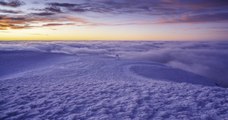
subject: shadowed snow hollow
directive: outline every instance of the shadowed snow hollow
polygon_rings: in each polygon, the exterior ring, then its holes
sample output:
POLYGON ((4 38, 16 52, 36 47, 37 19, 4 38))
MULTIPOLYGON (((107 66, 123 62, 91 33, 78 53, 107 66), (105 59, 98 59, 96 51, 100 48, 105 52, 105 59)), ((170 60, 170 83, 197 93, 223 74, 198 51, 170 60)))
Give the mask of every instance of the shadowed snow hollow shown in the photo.
POLYGON ((143 77, 149 78, 155 80, 161 80, 175 82, 179 82, 179 83, 183 82, 195 84, 199 84, 206 85, 215 86, 216 84, 216 83, 204 77, 188 72, 182 70, 169 67, 160 65, 152 64, 137 64, 135 65, 131 65, 129 69, 134 73, 132 74, 137 74, 143 77))

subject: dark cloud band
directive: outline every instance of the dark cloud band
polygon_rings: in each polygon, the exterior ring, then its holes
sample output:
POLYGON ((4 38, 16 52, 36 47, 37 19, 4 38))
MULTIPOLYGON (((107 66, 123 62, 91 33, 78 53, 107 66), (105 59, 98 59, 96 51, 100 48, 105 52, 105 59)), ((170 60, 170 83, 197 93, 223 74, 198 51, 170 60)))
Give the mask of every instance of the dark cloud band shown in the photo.
POLYGON ((17 0, 6 1, 2 0, 4 1, 0 1, 0 5, 2 6, 13 7, 19 7, 23 5, 24 3, 24 2, 17 0))

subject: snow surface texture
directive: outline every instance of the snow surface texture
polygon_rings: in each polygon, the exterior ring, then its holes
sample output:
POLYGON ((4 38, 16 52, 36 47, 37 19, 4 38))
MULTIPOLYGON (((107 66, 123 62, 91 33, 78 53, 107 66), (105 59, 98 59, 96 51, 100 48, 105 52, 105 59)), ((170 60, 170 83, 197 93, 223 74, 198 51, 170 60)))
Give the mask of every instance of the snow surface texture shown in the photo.
POLYGON ((196 119, 208 120, 212 119, 225 120, 228 118, 228 91, 227 87, 228 57, 227 51, 228 47, 228 42, 103 42, 97 41, 95 42, 0 42, 0 119, 12 120, 17 119, 34 119, 38 120, 49 119, 62 119, 66 120, 83 119, 100 120, 133 119, 137 120, 156 119, 179 119, 183 120, 196 119))

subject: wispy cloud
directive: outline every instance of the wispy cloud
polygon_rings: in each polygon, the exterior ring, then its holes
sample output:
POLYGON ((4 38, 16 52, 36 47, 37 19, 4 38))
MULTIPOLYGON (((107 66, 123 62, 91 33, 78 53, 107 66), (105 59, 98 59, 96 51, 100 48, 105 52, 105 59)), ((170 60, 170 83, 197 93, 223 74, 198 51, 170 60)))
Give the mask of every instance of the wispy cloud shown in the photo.
POLYGON ((59 7, 53 6, 49 6, 51 7, 47 7, 43 10, 46 11, 57 13, 62 13, 61 9, 59 7))
POLYGON ((198 23, 213 22, 227 22, 228 20, 228 13, 226 12, 224 13, 212 13, 212 14, 210 13, 206 14, 190 15, 185 15, 175 18, 161 20, 160 22, 157 23, 198 23))
POLYGON ((50 24, 45 24, 41 26, 46 27, 57 26, 61 26, 72 25, 76 25, 73 23, 67 23, 63 24, 59 23, 48 23, 50 24))
POLYGON ((22 11, 11 10, 1 9, 0 8, 0 13, 4 13, 4 14, 8 13, 11 14, 15 14, 22 13, 22 11))
POLYGON ((68 7, 66 8, 71 7, 75 7, 75 6, 80 4, 68 3, 62 3, 55 2, 51 3, 48 3, 48 5, 53 6, 64 7, 68 7))
POLYGON ((1 0, 0 2, 0 6, 14 7, 19 7, 25 3, 19 0, 1 0))
POLYGON ((228 2, 224 0, 217 1, 213 0, 193 0, 189 1, 183 0, 135 0, 115 0, 117 1, 111 0, 87 0, 89 1, 84 1, 80 3, 78 2, 65 3, 55 2, 49 3, 46 5, 58 7, 63 7, 74 12, 82 12, 80 11, 89 12, 93 12, 122 13, 138 13, 136 12, 145 13, 159 15, 167 15, 167 13, 180 14, 199 11, 203 12, 204 11, 214 11, 221 10, 228 7, 228 2))
POLYGON ((33 15, 40 16, 48 16, 55 15, 55 13, 49 12, 41 12, 37 13, 32 13, 33 15))
POLYGON ((39 27, 56 26, 69 25, 71 24, 72 26, 74 22, 75 25, 80 25, 80 24, 84 25, 89 24, 91 23, 87 21, 87 20, 71 16, 66 16, 58 17, 54 16, 50 17, 50 16, 48 17, 47 18, 45 14, 43 18, 43 15, 37 15, 39 16, 34 16, 31 18, 27 16, 14 17, 4 16, 0 16, 0 30, 17 29, 21 29, 39 27), (35 25, 37 24, 43 24, 41 25, 35 25), (69 23, 66 23, 67 22, 69 23))

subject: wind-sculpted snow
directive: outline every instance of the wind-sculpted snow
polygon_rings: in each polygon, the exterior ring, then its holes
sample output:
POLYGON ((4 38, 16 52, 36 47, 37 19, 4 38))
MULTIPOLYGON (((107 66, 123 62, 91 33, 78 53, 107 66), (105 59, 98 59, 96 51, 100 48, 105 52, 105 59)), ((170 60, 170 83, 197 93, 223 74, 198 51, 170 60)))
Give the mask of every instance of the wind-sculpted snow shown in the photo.
POLYGON ((1 67, 0 76, 4 76, 11 75, 14 73, 16 73, 26 71, 32 69, 41 67, 60 62, 69 57, 70 56, 68 56, 61 54, 53 54, 40 52, 26 51, 1 51, 0 54, 0 59, 1 57, 0 64, 1 67))
POLYGON ((106 42, 102 41, 93 41, 85 42, 81 41, 77 42, 72 42, 56 41, 54 42, 0 42, 0 51, 13 51, 18 50, 31 51, 35 51, 53 53, 61 53, 73 55, 90 55, 107 56, 114 57, 117 55, 123 59, 138 60, 143 60, 161 63, 172 67, 180 69, 200 75, 201 75, 215 81, 221 86, 228 87, 228 42, 181 42, 148 42, 144 41, 140 42, 127 41, 123 42, 116 42, 110 41, 106 42))
POLYGON ((218 80, 202 74, 198 71, 188 72, 197 68, 192 64, 206 66, 212 71, 219 71, 226 77, 227 70, 226 65, 227 53, 223 50, 227 49, 225 43, 218 43, 168 42, 101 42, 98 41, 94 42, 22 42, 13 43, 1 42, 0 63, 5 66, 0 68, 1 73, 5 73, 0 76, 0 120, 19 120, 17 119, 29 120, 33 119, 40 120, 46 119, 73 120, 81 119, 98 120, 102 120, 133 119, 137 120, 162 119, 193 119, 212 119, 225 120, 228 115, 228 92, 227 88, 223 88, 218 80), (188 70, 180 65, 191 66, 188 70), (185 57, 181 58, 187 50, 185 57), (196 61, 191 57, 195 57, 196 61))
MULTIPOLYGON (((204 86, 207 83, 203 84, 194 85, 187 83, 165 82, 158 80, 153 80, 153 75, 150 76, 151 79, 138 78, 128 70, 129 65, 140 65, 139 62, 135 62, 123 61, 110 58, 97 58, 93 56, 91 57, 86 57, 76 58, 73 60, 66 61, 63 63, 43 69, 39 69, 31 71, 15 78, 12 78, 1 81, 0 116, 1 119, 92 119, 161 119, 225 119, 227 116, 228 104, 227 94, 228 96, 228 91, 224 88, 204 86)), ((150 64, 167 69, 165 66, 153 63, 150 64)), ((183 76, 176 76, 177 79, 185 77, 183 76)), ((193 81, 201 77, 194 77, 193 81)), ((142 66, 146 64, 141 62, 142 66)))

